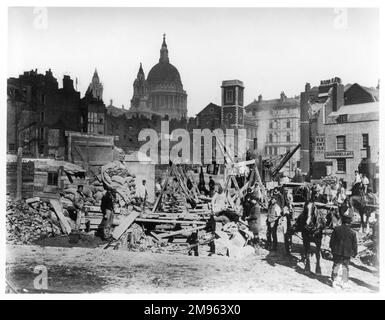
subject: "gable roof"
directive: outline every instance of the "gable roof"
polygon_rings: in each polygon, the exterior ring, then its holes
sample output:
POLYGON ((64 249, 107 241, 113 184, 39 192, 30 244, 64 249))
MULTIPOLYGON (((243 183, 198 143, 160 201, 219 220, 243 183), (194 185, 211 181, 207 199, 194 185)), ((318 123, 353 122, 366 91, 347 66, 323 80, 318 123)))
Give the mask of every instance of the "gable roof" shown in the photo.
POLYGON ((197 114, 197 116, 204 114, 214 114, 221 110, 221 107, 213 103, 209 103, 208 105, 197 114))
POLYGON ((373 102, 375 101, 379 101, 379 89, 378 89, 374 87, 366 87, 361 85, 357 83, 353 83, 355 84, 348 84, 344 86, 344 91, 345 95, 351 88, 357 87, 363 90, 369 94, 373 98, 373 102))

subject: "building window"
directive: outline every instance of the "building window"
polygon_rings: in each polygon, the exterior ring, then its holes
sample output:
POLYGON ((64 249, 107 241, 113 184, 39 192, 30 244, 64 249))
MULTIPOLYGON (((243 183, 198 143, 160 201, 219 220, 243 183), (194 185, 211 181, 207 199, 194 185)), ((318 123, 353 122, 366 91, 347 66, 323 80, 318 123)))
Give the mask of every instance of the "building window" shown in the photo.
POLYGON ((226 93, 226 103, 232 103, 233 101, 233 91, 231 90, 227 90, 226 93))
POLYGON ((13 143, 9 143, 8 148, 9 151, 16 151, 15 148, 15 144, 13 143))
POLYGON ((45 104, 45 99, 46 101, 45 97, 45 94, 41 94, 41 103, 44 104, 45 104))
POLYGON ((274 147, 274 155, 277 155, 277 147, 274 147))
POLYGON ((40 121, 43 122, 45 121, 45 114, 46 113, 42 112, 40 114, 40 121))
POLYGON ((367 134, 362 134, 363 146, 364 149, 367 149, 369 146, 369 135, 367 134))
POLYGON ((44 128, 42 127, 40 128, 39 137, 40 139, 44 139, 44 128))
POLYGON ((337 136, 336 143, 336 150, 345 150, 346 148, 346 137, 342 135, 341 136, 337 136))
POLYGON ((56 172, 48 172, 48 174, 47 185, 56 186, 58 185, 58 173, 56 172))
POLYGON ((290 142, 290 134, 289 132, 286 136, 286 142, 290 142))
POLYGON ((287 128, 290 128, 291 125, 290 120, 287 120, 286 125, 287 128))
POLYGON ((338 158, 337 161, 337 171, 340 172, 346 172, 346 159, 344 158, 338 158))
POLYGON ((272 143, 273 141, 273 136, 271 133, 269 136, 269 142, 272 143))
POLYGON ((272 129, 273 129, 273 121, 270 121, 269 124, 269 128, 272 129))
POLYGON ((256 138, 253 139, 254 149, 257 149, 258 145, 258 139, 256 138))
POLYGON ((347 114, 343 114, 341 115, 337 118, 337 122, 340 123, 346 123, 348 120, 347 114))

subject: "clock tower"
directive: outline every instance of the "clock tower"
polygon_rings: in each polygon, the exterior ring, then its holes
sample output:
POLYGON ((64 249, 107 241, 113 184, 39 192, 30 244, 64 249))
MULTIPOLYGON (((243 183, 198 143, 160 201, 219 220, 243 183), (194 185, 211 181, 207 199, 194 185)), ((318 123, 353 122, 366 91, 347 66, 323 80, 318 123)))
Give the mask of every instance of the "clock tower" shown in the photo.
POLYGON ((221 122, 223 127, 228 128, 242 128, 244 124, 244 119, 243 96, 244 86, 242 81, 238 80, 227 80, 222 82, 222 93, 221 116, 221 122))

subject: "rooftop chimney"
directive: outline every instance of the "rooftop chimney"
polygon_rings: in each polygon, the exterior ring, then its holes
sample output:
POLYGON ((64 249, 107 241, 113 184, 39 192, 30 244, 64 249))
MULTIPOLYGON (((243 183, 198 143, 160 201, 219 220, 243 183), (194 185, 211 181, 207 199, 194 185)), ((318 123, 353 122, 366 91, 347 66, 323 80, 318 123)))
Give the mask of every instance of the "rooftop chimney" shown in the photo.
POLYGON ((261 102, 263 97, 262 97, 261 93, 258 97, 258 102, 261 102))
POLYGON ((305 86, 305 92, 310 91, 311 87, 310 88, 310 83, 306 83, 305 86))

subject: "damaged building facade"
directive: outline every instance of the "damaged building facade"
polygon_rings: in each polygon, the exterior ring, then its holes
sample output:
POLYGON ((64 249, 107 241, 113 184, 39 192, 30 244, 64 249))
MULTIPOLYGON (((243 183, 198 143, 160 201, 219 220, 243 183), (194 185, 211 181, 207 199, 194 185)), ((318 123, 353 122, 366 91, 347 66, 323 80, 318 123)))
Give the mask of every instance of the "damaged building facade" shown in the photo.
POLYGON ((321 81, 319 86, 311 88, 310 84, 306 84, 305 91, 301 93, 301 165, 302 173, 313 179, 321 179, 325 177, 331 177, 335 179, 343 178, 349 189, 354 179, 354 170, 367 175, 373 188, 378 188, 377 183, 378 158, 379 152, 379 107, 378 88, 366 88, 356 83, 352 85, 343 85, 341 79, 337 78, 321 81))
POLYGON ((64 75, 63 79, 62 88, 59 88, 58 82, 50 70, 43 74, 38 73, 37 69, 25 72, 17 78, 9 78, 7 82, 7 153, 15 153, 19 147, 23 147, 23 154, 32 157, 48 157, 63 158, 65 154, 64 139, 66 130, 76 131, 80 132, 82 128, 81 121, 80 96, 80 92, 76 91, 74 87, 73 81, 68 75, 64 75))

